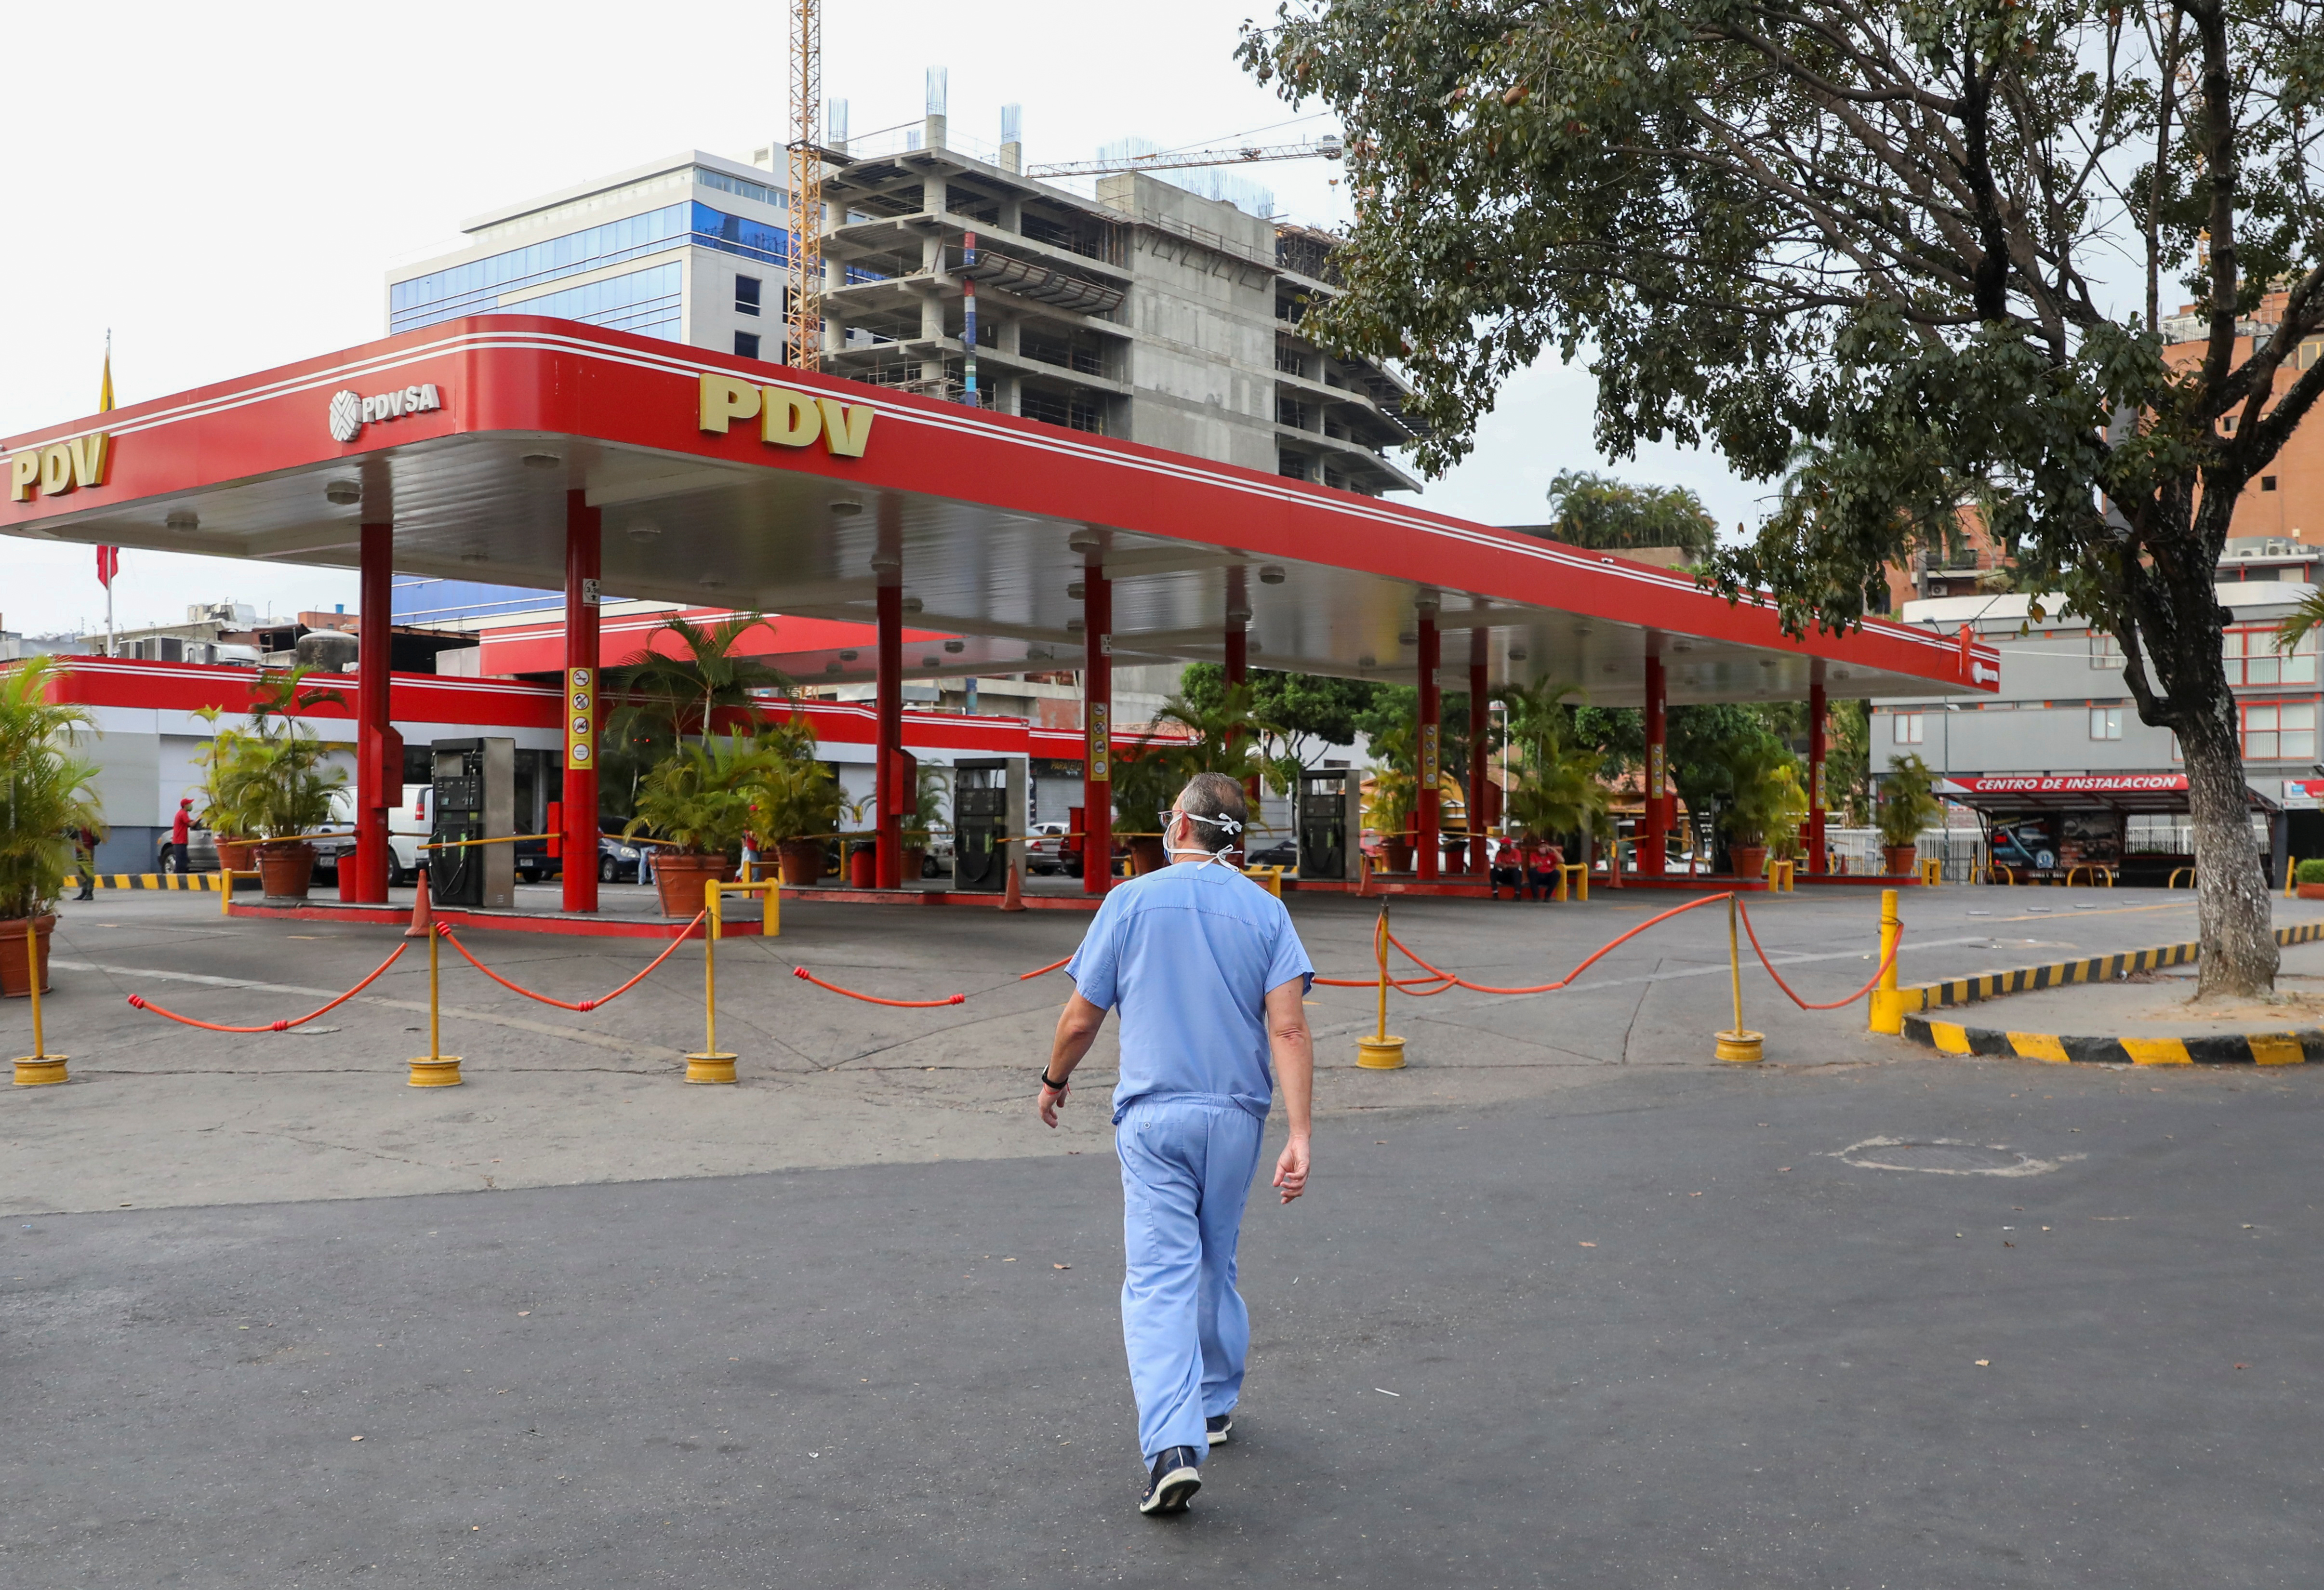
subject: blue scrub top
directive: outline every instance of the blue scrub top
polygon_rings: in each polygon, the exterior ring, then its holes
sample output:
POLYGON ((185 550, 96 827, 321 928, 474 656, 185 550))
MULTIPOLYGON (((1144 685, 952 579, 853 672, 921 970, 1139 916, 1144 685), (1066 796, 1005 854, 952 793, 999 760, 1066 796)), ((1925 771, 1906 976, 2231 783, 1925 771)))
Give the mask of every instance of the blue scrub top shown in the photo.
POLYGON ((1269 1111, 1273 1090, 1265 1011, 1267 992, 1298 978, 1305 995, 1314 971, 1281 901, 1220 863, 1174 864, 1111 888, 1066 970, 1088 1002, 1120 1013, 1120 1079, 1114 1095, 1114 1122, 1138 1099, 1155 1094, 1200 1094, 1226 1098, 1262 1120, 1269 1111))

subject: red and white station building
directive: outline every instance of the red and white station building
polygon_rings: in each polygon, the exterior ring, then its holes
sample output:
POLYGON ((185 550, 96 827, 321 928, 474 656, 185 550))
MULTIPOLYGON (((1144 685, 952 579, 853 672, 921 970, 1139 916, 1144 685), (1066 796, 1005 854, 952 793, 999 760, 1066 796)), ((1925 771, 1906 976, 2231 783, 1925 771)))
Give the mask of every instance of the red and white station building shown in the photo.
MULTIPOLYGON (((1998 679, 1995 648, 1874 620, 1854 634, 1785 638, 1770 606, 1732 605, 1673 573, 1360 495, 942 401, 565 321, 494 315, 456 321, 7 439, 0 532, 56 540, 359 568, 364 616, 388 614, 392 572, 563 589, 565 853, 590 855, 595 838, 600 593, 874 625, 876 647, 848 676, 876 680, 878 883, 899 887, 902 823, 912 810, 900 692, 905 678, 1077 669, 1084 682, 1084 805, 1093 852, 1108 847, 1111 669, 1115 660, 1211 659, 1237 678, 1253 656, 1275 668, 1417 684, 1424 791, 1434 786, 1439 690, 1559 679, 1599 705, 1643 707, 1650 757, 1641 869, 1658 872, 1675 803, 1661 774, 1665 703, 1808 699, 1813 783, 1820 791, 1826 697, 1988 693, 1998 679), (908 656, 906 635, 957 639, 962 648, 908 656)), ((345 897, 385 900, 387 813, 401 780, 397 711, 386 647, 362 648, 356 681, 358 849, 345 897)), ((567 868, 564 908, 596 909, 595 874, 567 868)), ((1421 880, 1437 869, 1434 798, 1418 813, 1421 880)), ((1490 810, 1474 756, 1471 810, 1490 810)), ((1819 802, 1807 854, 1823 856, 1819 802)))

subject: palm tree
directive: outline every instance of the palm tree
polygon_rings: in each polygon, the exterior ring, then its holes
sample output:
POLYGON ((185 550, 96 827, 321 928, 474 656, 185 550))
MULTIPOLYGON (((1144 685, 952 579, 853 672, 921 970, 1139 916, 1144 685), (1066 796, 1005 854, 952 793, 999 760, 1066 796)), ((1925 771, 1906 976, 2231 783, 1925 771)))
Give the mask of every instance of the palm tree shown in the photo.
POLYGON ((794 683, 777 668, 736 649, 744 636, 764 625, 771 634, 774 627, 761 612, 735 613, 715 626, 698 625, 676 613, 666 619, 653 635, 674 637, 683 652, 675 656, 653 649, 652 640, 612 671, 611 685, 627 698, 615 714, 611 731, 622 739, 636 738, 641 726, 678 741, 693 735, 706 740, 720 710, 738 712, 753 726, 759 721, 755 694, 765 691, 792 692, 794 683))
POLYGON ((1221 772, 1241 780, 1259 771, 1257 749, 1260 734, 1268 729, 1251 713, 1252 692, 1247 684, 1226 688, 1214 706, 1198 706, 1181 695, 1171 695, 1156 715, 1156 723, 1173 723, 1189 731, 1190 740, 1169 753, 1173 770, 1183 780, 1201 772, 1221 772))
POLYGON ((2278 627, 2275 647, 2279 652, 2289 652, 2320 625, 2324 625, 2324 590, 2311 590, 2278 627))
POLYGON ((66 670, 45 657, 35 657, 0 677, 0 917, 15 922, 46 914, 54 905, 73 869, 75 842, 70 836, 82 828, 98 829, 104 822, 95 787, 97 767, 73 753, 79 734, 96 726, 87 710, 50 701, 51 687, 66 670))

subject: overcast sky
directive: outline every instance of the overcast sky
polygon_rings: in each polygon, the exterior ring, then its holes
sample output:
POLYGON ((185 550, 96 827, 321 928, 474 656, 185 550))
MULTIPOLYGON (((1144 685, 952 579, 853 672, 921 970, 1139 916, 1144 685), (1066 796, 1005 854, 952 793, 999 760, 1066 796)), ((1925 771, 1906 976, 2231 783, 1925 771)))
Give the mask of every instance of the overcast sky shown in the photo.
MULTIPOLYGON (((124 0, 28 49, 0 100, 0 141, 14 176, 0 255, 0 301, 11 306, 0 391, 0 437, 77 417, 94 409, 105 335, 111 328, 117 400, 132 403, 384 335, 384 268, 457 243, 460 220, 493 207, 691 147, 739 155, 781 136, 788 92, 783 5, 669 10, 585 0, 551 6, 418 0, 353 7, 243 3, 191 6, 124 0)), ((1001 105, 1019 102, 1028 161, 1092 158, 1100 143, 1137 135, 1168 149, 1273 128, 1268 142, 1321 135, 1333 124, 1278 101, 1239 72, 1231 57, 1239 23, 1264 0, 1181 0, 1167 8, 1079 5, 1049 14, 980 11, 914 0, 826 1, 825 94, 848 99, 857 135, 919 115, 927 66, 948 67, 952 126, 997 143, 1001 105)), ((1589 379, 1551 364, 1509 387, 1470 462, 1423 494, 1425 505, 1489 522, 1540 522, 1547 483, 1561 467, 1591 467, 1589 379)), ((281 613, 355 601, 354 574, 130 551, 115 588, 121 626, 180 620, 187 602, 235 599, 281 613)), ((104 598, 88 549, 1 541, 0 626, 32 633, 103 620, 104 598)), ((1618 466, 1626 478, 1691 484, 1730 529, 1758 495, 1711 457, 1665 449, 1618 466)), ((1293 218, 1331 226, 1347 219, 1334 164, 1314 160, 1246 169, 1293 218)))

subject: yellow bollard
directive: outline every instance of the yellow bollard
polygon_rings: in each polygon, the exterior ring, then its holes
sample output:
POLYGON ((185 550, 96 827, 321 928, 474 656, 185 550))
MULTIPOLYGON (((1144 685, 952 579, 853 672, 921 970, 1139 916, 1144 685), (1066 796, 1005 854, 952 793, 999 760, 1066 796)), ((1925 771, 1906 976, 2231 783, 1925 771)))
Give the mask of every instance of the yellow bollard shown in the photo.
POLYGON ((29 916, 25 923, 25 954, 30 987, 31 1011, 34 1041, 32 1056, 14 1058, 14 1084, 22 1087, 54 1085, 68 1082, 68 1056, 46 1054, 42 999, 42 967, 38 951, 38 941, 32 920, 29 916))
POLYGON ((713 1084, 736 1082, 735 1054, 718 1050, 715 1031, 715 945, 720 936, 723 921, 723 887, 718 879, 711 878, 705 881, 706 917, 705 930, 706 1044, 703 1051, 688 1054, 686 1079, 688 1083, 713 1084))
POLYGON ((1869 1031, 1893 1035, 1903 1034, 1904 999, 1898 989, 1895 947, 1901 932, 1896 890, 1882 890, 1879 954, 1886 964, 1877 986, 1869 999, 1869 1031))
POLYGON ((1764 1034, 1744 1029, 1740 993, 1737 898, 1731 893, 1729 897, 1729 917, 1733 1028, 1716 1034, 1715 1059, 1727 1062, 1755 1062, 1763 1059, 1764 1034))
POLYGON ((1387 1033, 1387 1009, 1389 983, 1388 965, 1388 907, 1383 904, 1376 927, 1375 939, 1379 970, 1378 999, 1378 1027, 1375 1036, 1359 1038, 1358 1066, 1364 1069, 1401 1069, 1406 1065, 1405 1039, 1387 1033))
POLYGON ((440 1052, 439 1011, 439 930, 430 920, 426 928, 429 959, 429 1056, 412 1059, 409 1063, 408 1086, 424 1088, 438 1088, 462 1085, 461 1057, 443 1055, 440 1052))

